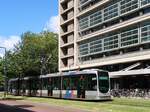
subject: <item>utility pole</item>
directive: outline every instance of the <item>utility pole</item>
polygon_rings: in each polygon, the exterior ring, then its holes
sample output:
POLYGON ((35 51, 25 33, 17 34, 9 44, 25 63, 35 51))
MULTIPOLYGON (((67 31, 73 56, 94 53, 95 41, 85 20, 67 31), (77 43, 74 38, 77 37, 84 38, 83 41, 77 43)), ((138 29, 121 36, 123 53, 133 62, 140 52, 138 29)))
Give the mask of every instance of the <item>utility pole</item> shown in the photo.
MULTIPOLYGON (((43 72, 43 64, 44 60, 43 55, 41 55, 40 60, 41 66, 40 70, 40 74, 41 76, 44 75, 43 72)), ((42 96, 42 90, 43 86, 42 88, 43 85, 43 81, 41 77, 40 79, 40 84, 41 82, 40 87, 40 96, 42 96)))

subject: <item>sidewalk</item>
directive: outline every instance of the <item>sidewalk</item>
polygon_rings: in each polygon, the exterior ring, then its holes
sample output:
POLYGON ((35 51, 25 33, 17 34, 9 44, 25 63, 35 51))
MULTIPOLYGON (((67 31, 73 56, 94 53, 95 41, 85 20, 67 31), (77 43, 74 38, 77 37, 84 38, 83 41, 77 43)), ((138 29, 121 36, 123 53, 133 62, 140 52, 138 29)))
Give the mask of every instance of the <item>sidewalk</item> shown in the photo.
POLYGON ((18 101, 12 100, 0 100, 0 112, 87 112, 89 111, 85 111, 78 109, 71 108, 67 107, 57 106, 47 104, 39 103, 35 103, 26 101, 22 101, 16 100, 18 101))

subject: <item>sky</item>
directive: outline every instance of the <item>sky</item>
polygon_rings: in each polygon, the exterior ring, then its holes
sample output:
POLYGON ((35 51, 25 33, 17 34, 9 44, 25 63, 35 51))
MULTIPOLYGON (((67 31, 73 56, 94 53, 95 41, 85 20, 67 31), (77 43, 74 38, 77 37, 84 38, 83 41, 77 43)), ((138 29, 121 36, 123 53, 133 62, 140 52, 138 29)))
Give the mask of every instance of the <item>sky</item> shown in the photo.
MULTIPOLYGON (((49 30, 57 33, 58 31, 58 0, 0 0, 0 47, 5 47, 9 50, 13 49, 14 44, 18 43, 20 40, 20 35, 25 32, 29 31, 33 32, 38 33, 44 30, 49 30)), ((1 57, 4 53, 2 49, 0 49, 0 55, 1 57)))

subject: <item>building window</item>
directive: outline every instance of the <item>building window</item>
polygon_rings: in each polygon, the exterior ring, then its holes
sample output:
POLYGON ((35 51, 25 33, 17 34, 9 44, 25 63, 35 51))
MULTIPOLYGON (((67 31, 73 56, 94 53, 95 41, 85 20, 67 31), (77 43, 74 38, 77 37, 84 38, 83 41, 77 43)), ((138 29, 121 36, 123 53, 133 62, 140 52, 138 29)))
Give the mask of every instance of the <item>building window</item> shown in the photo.
POLYGON ((98 37, 93 40, 89 40, 83 44, 80 44, 79 46, 80 56, 91 55, 104 52, 107 51, 111 51, 117 48, 122 48, 132 46, 138 44, 139 44, 139 40, 141 37, 141 43, 148 42, 150 42, 150 22, 146 22, 143 24, 141 24, 141 27, 133 27, 131 28, 116 34, 111 36, 109 35, 104 35, 100 37, 98 37), (101 38, 102 37, 104 38, 101 38))
POLYGON ((100 1, 103 1, 101 0, 79 0, 79 7, 80 11, 81 11, 88 8, 97 3, 100 1))
POLYGON ((118 35, 114 35, 106 38, 104 38, 104 50, 108 50, 116 48, 120 47, 119 46, 118 35))
POLYGON ((79 19, 79 24, 80 30, 82 30, 89 27, 99 23, 102 22, 102 15, 101 11, 97 11, 91 15, 87 16, 83 18, 79 19))
POLYGON ((141 2, 141 6, 142 6, 146 5, 150 3, 150 0, 140 0, 141 2))
POLYGON ((83 4, 89 1, 90 0, 80 0, 80 4, 83 4))
POLYGON ((104 11, 104 20, 112 19, 114 17, 118 16, 118 11, 119 11, 118 7, 118 3, 116 3, 110 6, 105 8, 104 11))
MULTIPOLYGON (((141 9, 143 10, 143 14, 149 13, 150 11, 149 7, 147 7, 147 9, 145 5, 148 5, 150 4, 150 0, 119 0, 121 1, 117 0, 119 1, 114 1, 103 8, 102 9, 98 9, 93 12, 92 13, 81 18, 79 18, 79 29, 80 33, 84 32, 92 28, 104 25, 108 25, 107 28, 109 25, 110 23, 117 24, 118 22, 118 20, 123 19, 125 21, 134 18, 141 15, 139 15, 139 12, 139 11, 141 11, 136 9, 141 9), (138 10, 136 11, 134 13, 134 10, 138 10), (117 19, 117 22, 114 22, 114 20, 116 21, 117 19), (130 14, 128 13, 133 13, 131 14, 129 15, 130 14), (143 8, 144 6, 145 6, 145 8, 143 8), (129 14, 127 15, 124 14, 129 14)), ((84 35, 86 35, 93 32, 89 32, 84 35)))
POLYGON ((90 53, 92 53, 101 52, 102 50, 102 41, 103 40, 100 39, 90 42, 90 53))
POLYGON ((85 17, 79 20, 79 24, 80 30, 84 29, 88 27, 89 27, 89 17, 87 17, 89 16, 85 17))
POLYGON ((102 15, 101 11, 98 11, 96 12, 91 15, 90 16, 90 26, 92 26, 101 22, 102 22, 102 15))
POLYGON ((123 14, 127 12, 131 11, 137 8, 138 8, 138 0, 123 0, 120 2, 121 8, 120 6, 121 10, 121 14, 123 14))
POLYGON ((143 9, 143 13, 145 14, 150 13, 150 7, 143 9))
POLYGON ((121 33, 121 47, 124 47, 133 45, 138 43, 138 28, 130 30, 128 30, 121 33))
POLYGON ((141 30, 141 42, 146 42, 150 41, 150 22, 148 23, 144 23, 146 24, 142 25, 141 30))
POLYGON ((79 51, 81 56, 89 54, 88 53, 88 43, 84 44, 79 45, 79 51))

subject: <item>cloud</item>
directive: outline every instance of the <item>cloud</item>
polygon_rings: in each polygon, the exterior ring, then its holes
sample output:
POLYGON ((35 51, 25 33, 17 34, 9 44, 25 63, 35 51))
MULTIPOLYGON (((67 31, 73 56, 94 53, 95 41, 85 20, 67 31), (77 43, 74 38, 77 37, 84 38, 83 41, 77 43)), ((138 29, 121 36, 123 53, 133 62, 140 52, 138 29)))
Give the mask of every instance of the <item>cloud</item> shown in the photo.
POLYGON ((46 31, 48 30, 49 31, 57 33, 59 32, 59 16, 54 16, 50 17, 50 18, 46 23, 43 30, 46 31))
MULTIPOLYGON (((16 35, 12 36, 14 35, 8 37, 2 36, 0 36, 0 47, 6 47, 7 50, 11 50, 15 47, 13 46, 18 43, 21 39, 19 36, 14 36, 16 35)), ((4 50, 2 49, 0 49, 0 56, 2 57, 4 54, 4 50)))

